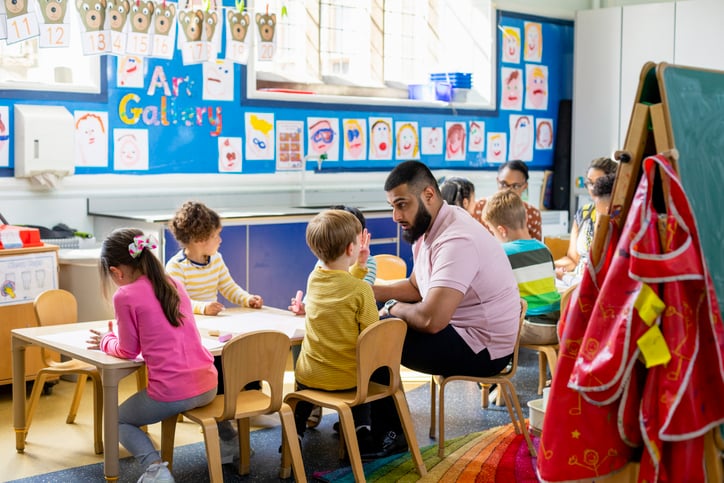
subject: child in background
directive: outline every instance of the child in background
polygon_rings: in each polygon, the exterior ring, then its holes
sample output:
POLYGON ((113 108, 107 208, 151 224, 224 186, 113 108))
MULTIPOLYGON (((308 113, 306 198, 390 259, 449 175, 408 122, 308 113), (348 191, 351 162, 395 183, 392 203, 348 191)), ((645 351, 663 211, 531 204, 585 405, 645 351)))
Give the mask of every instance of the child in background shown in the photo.
MULTIPOLYGON (((306 230, 306 243, 321 262, 310 275, 307 283, 305 333, 300 355, 295 368, 296 389, 312 388, 330 391, 346 390, 356 387, 356 343, 360 332, 379 320, 378 311, 371 285, 350 274, 349 268, 358 259, 363 232, 360 222, 354 215, 342 210, 325 210, 311 219, 306 230)), ((372 443, 370 405, 352 407, 361 453, 367 453, 372 443)), ((296 432, 302 437, 313 405, 300 400, 295 409, 296 432)))
POLYGON ((461 207, 473 215, 476 203, 474 184, 466 178, 458 177, 452 177, 445 180, 440 187, 441 193, 443 198, 449 205, 461 207))
MULTIPOLYGON (((166 272, 183 284, 191 299, 194 314, 217 315, 224 309, 224 305, 217 301, 217 294, 221 293, 228 301, 241 306, 261 309, 264 300, 258 295, 252 295, 240 287, 233 279, 218 249, 222 241, 220 234, 222 229, 220 216, 201 202, 189 201, 182 205, 168 224, 170 230, 181 247, 180 251, 166 263, 166 272)), ((239 450, 237 432, 230 420, 219 423, 219 433, 221 441, 221 455, 222 463, 231 463, 239 450)), ((224 388, 221 356, 215 356, 214 363, 218 372, 218 394, 224 394, 224 388)), ((246 389, 261 389, 260 383, 250 383, 246 389)))
POLYGON ((518 284, 520 296, 527 301, 528 306, 520 337, 520 344, 554 344, 559 342, 556 328, 560 313, 560 295, 556 287, 555 269, 551 253, 543 243, 528 234, 526 209, 521 198, 512 190, 504 190, 496 193, 488 199, 483 212, 483 219, 496 238, 503 243, 503 247, 509 259, 518 284))
POLYGON ((222 228, 220 217, 216 212, 199 202, 188 201, 178 210, 168 225, 171 232, 181 247, 180 251, 167 262, 166 271, 184 284, 192 300, 194 314, 216 315, 224 309, 224 305, 216 300, 219 292, 230 302, 244 307, 261 308, 264 300, 258 295, 252 295, 240 287, 232 278, 218 250, 222 240, 220 235, 222 228))
POLYGON ((182 285, 164 272, 163 265, 151 251, 157 247, 157 242, 136 229, 120 229, 111 233, 102 245, 100 259, 103 289, 106 294, 110 293, 109 279, 119 287, 113 296, 118 335, 112 333, 112 322, 109 322, 108 332, 93 331, 88 341, 90 349, 99 349, 108 354, 125 359, 135 359, 142 351, 148 374, 148 386, 124 401, 119 408, 119 438, 121 443, 146 470, 138 481, 173 482, 174 479, 148 435, 140 426, 156 423, 181 412, 209 404, 217 393, 217 372, 213 364, 213 357, 203 345, 192 314, 191 302, 182 285))

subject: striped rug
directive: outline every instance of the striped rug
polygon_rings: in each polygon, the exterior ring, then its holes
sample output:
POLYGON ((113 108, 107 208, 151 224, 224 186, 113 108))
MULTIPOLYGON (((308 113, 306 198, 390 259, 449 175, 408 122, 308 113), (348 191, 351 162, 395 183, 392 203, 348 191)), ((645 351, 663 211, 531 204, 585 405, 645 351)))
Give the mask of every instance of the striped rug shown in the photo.
MULTIPOLYGON (((422 449, 422 454, 428 473, 424 478, 420 479, 415 469, 410 454, 398 455, 364 464, 366 479, 370 482, 464 482, 516 483, 538 482, 535 471, 536 459, 531 456, 523 436, 515 434, 512 423, 446 441, 446 458, 440 459, 437 455, 437 445, 428 446, 422 449)), ((338 483, 355 482, 350 467, 346 467, 329 472, 321 472, 314 475, 317 480, 327 483, 338 483)), ((533 437, 534 447, 538 447, 538 438, 533 437)))

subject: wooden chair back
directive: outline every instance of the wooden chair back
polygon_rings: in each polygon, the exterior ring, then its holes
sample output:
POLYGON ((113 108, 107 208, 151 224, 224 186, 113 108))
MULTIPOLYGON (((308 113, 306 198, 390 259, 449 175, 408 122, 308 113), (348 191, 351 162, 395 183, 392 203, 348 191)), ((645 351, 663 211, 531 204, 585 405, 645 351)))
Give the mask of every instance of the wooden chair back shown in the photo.
MULTIPOLYGON (((39 326, 46 326, 66 324, 78 322, 78 309, 76 297, 71 292, 61 289, 49 289, 37 295, 34 301, 34 309, 37 321, 39 326)), ((43 362, 47 366, 51 366, 56 362, 54 353, 43 348, 41 350, 43 362)))
POLYGON ((377 277, 386 280, 397 280, 406 278, 407 274, 407 264, 401 257, 390 254, 379 254, 374 256, 377 266, 377 277))

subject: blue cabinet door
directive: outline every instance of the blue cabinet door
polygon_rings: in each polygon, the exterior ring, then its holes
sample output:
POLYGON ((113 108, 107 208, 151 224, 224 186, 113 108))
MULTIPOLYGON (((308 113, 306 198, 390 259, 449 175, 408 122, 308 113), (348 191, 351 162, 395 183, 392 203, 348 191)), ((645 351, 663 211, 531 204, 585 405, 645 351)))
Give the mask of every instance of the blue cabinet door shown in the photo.
POLYGON ((306 291, 306 286, 308 275, 313 269, 316 262, 316 258, 306 245, 305 234, 307 223, 303 222, 268 225, 249 225, 249 292, 262 296, 266 305, 286 309, 298 290, 306 291))

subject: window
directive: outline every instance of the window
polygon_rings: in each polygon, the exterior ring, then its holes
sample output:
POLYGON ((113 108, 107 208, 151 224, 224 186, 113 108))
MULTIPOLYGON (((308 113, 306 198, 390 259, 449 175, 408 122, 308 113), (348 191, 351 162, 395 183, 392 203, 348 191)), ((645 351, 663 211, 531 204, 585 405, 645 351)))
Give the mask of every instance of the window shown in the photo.
MULTIPOLYGON (((255 32, 248 68, 247 98, 333 103, 390 104, 413 106, 447 106, 448 102, 435 97, 445 97, 444 85, 436 87, 429 79, 432 73, 472 73, 472 88, 454 90, 454 104, 461 108, 493 109, 495 105, 495 39, 493 11, 490 0, 271 0, 252 4, 252 15, 276 13, 274 55, 260 60, 259 35, 255 32), (416 86, 417 99, 408 99, 409 86, 416 86)), ((449 81, 444 76, 439 82, 444 84, 449 81)), ((448 78, 453 83, 461 77, 448 78)))
POLYGON ((0 43, 0 90, 9 90, 44 91, 92 94, 101 94, 104 88, 101 79, 101 56, 86 56, 82 53, 81 46, 80 32, 78 28, 70 28, 71 36, 69 47, 49 48, 40 48, 36 38, 8 45, 4 41, 0 43))

